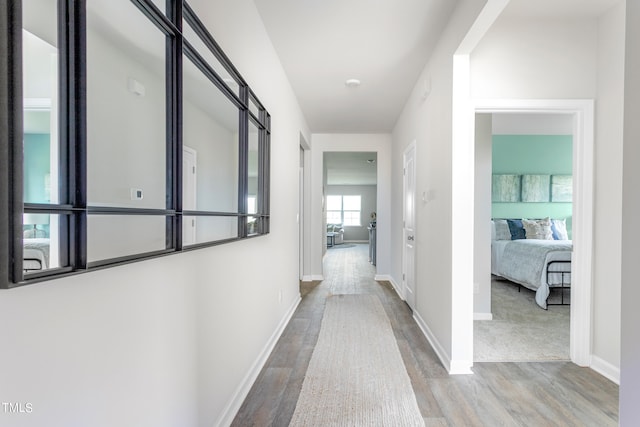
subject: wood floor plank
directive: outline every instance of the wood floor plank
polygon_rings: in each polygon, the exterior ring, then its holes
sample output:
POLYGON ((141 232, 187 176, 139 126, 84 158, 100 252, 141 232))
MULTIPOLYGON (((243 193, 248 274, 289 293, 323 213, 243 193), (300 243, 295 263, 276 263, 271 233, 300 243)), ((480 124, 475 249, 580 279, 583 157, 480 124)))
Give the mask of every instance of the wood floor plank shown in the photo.
POLYGON ((570 362, 502 363, 476 363, 473 368, 474 375, 450 377, 414 320, 410 309, 398 296, 390 283, 374 281, 375 269, 367 260, 367 245, 357 245, 353 248, 329 250, 325 259, 325 280, 321 282, 301 283, 302 300, 234 420, 233 426, 288 426, 292 416, 319 333, 327 298, 336 290, 361 293, 372 293, 378 296, 388 316, 422 415, 427 427, 456 426, 616 426, 618 421, 618 386, 590 369, 579 367, 570 362))

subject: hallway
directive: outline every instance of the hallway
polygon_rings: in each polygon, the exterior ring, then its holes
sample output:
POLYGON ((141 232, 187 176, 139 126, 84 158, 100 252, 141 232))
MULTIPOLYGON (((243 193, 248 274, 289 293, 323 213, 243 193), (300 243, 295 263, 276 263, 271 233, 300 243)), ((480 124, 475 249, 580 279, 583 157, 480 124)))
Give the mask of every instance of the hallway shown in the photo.
POLYGON ((618 417, 618 386, 591 370, 579 367, 569 362, 525 363, 476 363, 473 369, 475 375, 449 376, 415 322, 407 305, 399 298, 390 284, 373 280, 375 269, 367 261, 367 245, 345 245, 328 250, 324 260, 325 280, 321 282, 303 283, 301 287, 302 301, 240 409, 232 425, 237 426, 287 426, 291 420, 320 329, 327 297, 333 294, 359 293, 376 295, 380 299, 392 326, 394 334, 412 384, 421 413, 427 426, 557 425, 616 426, 618 417))

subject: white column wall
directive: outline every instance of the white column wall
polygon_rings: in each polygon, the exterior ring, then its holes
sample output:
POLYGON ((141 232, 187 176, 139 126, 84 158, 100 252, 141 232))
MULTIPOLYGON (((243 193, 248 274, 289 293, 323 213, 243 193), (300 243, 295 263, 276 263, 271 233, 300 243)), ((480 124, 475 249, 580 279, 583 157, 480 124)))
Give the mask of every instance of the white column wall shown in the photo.
POLYGON ((640 311, 636 305, 640 298, 640 288, 638 284, 638 270, 640 230, 637 226, 637 221, 640 216, 640 169, 638 165, 640 157, 640 122, 638 118, 640 113, 640 54, 638 47, 640 43, 640 28, 637 24, 640 20, 640 3, 636 1, 626 1, 626 40, 624 126, 624 161, 622 217, 622 225, 624 232, 622 239, 622 260, 621 361, 620 404, 619 422, 622 427, 635 426, 640 418, 640 365, 640 327, 640 311))
MULTIPOLYGON (((464 224, 454 224, 452 220, 452 188, 453 90, 454 54, 474 22, 487 2, 480 0, 469 0, 460 2, 416 84, 393 131, 392 235, 392 275, 397 282, 402 283, 402 153, 412 141, 416 140, 416 192, 417 196, 416 229, 416 307, 414 315, 447 369, 456 372, 461 365, 461 371, 467 372, 469 360, 459 361, 452 348, 453 318, 452 300, 457 297, 453 288, 452 267, 452 227, 464 227, 464 224), (425 92, 426 82, 430 82, 431 92, 425 92), (426 203, 421 200, 424 192, 426 203)), ((469 303, 468 324, 472 327, 471 318, 472 304, 469 303)), ((473 267, 472 262, 468 267, 472 278, 473 267)), ((473 212, 469 212, 469 221, 472 221, 473 212)), ((469 343, 463 337, 464 345, 469 343)))

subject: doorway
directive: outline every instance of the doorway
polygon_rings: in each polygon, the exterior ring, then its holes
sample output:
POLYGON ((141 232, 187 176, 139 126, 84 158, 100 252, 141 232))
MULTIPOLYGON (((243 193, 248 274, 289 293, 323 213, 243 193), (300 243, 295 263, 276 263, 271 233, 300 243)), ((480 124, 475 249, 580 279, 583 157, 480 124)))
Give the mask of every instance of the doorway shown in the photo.
POLYGON ((323 252, 341 249, 355 245, 368 245, 368 262, 375 266, 376 262, 377 206, 377 152, 324 152, 323 157, 323 192, 324 196, 323 217, 323 233, 324 237, 323 252))
MULTIPOLYGON (((474 362, 535 361, 569 360, 570 305, 554 305, 561 303, 570 304, 570 288, 563 292, 554 287, 548 301, 549 307, 545 310, 536 303, 536 290, 542 287, 539 274, 536 280, 525 273, 520 263, 504 262, 508 249, 521 244, 534 244, 538 248, 571 248, 572 193, 559 192, 563 180, 571 180, 573 173, 573 116, 569 114, 492 113, 476 115, 475 145, 476 168, 475 215, 477 223, 491 223, 490 236, 484 227, 478 227, 475 232, 474 283, 474 362), (530 236, 531 230, 527 230, 526 241, 512 242, 507 223, 514 226, 524 218, 529 227, 533 224, 549 231, 548 235, 530 236), (519 186, 520 190, 515 196, 503 190, 505 179, 519 186), (567 232, 553 234, 550 227, 557 225, 567 232)), ((531 255, 526 255, 522 262, 534 259, 531 255)), ((570 250, 562 254, 570 258, 570 250)))
POLYGON ((402 263, 403 267, 402 277, 403 281, 404 298, 411 310, 415 310, 416 299, 415 286, 415 258, 416 254, 415 245, 415 217, 416 205, 415 201, 416 195, 415 187, 416 175, 415 161, 416 157, 416 144, 414 140, 407 148, 403 155, 403 259, 402 263))
MULTIPOLYGON (((572 280, 570 315, 570 360, 581 366, 588 366, 590 361, 591 335, 591 303, 592 281, 591 263, 593 240, 592 234, 593 212, 594 105, 592 100, 487 100, 476 104, 475 113, 510 113, 568 114, 572 116, 573 136, 573 148, 572 152, 573 166, 573 216, 572 227, 574 236, 572 260, 572 280)), ((485 224, 474 218, 474 228, 482 227, 489 228, 491 224, 485 224)))

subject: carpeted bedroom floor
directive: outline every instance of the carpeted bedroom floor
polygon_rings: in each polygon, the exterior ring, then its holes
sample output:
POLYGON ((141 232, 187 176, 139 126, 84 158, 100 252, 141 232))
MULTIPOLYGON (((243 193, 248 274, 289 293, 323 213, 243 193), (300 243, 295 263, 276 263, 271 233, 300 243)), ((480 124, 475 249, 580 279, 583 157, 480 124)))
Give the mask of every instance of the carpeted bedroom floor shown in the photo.
POLYGON ((493 279, 492 284, 492 304, 493 320, 474 320, 474 361, 479 362, 569 360, 569 314, 570 306, 549 306, 549 310, 544 310, 537 305, 534 299, 535 293, 525 288, 518 292, 518 286, 512 282, 493 279))

